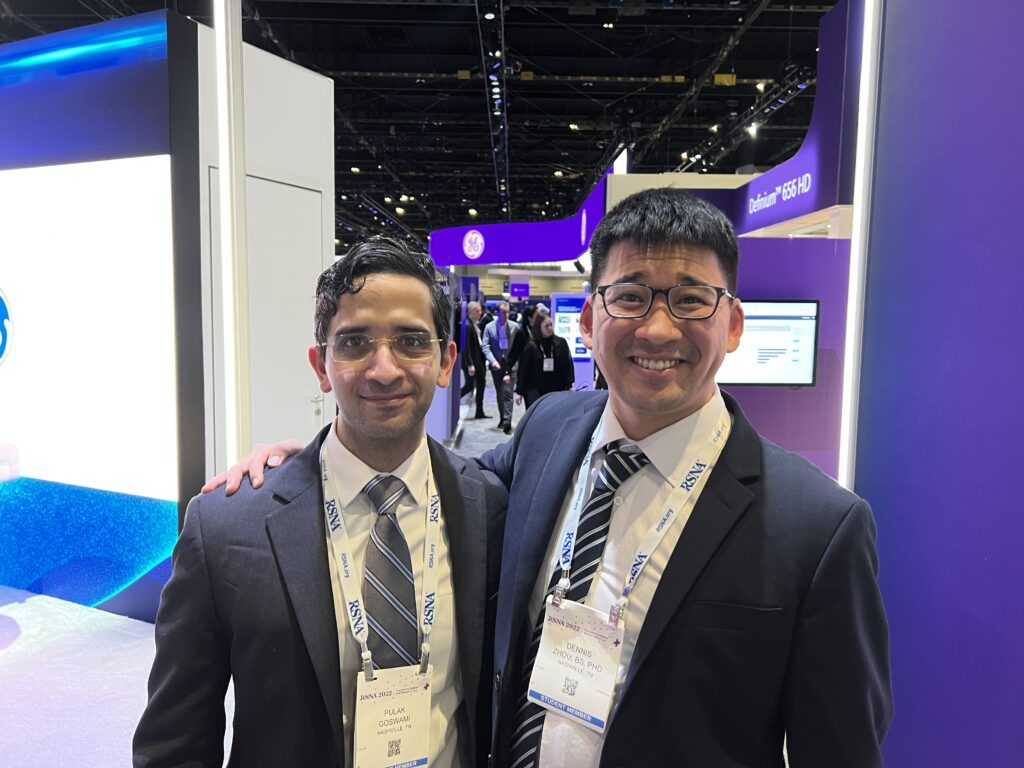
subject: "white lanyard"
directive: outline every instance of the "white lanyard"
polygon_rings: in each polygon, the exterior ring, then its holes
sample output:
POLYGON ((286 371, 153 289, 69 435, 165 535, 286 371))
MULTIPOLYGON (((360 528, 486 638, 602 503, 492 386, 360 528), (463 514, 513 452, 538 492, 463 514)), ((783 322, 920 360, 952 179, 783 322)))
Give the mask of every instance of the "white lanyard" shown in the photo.
MULTIPOLYGON (((675 487, 666 502, 664 511, 643 538, 633 558, 622 594, 618 601, 611 606, 609 613, 609 622, 615 626, 628 601, 629 596, 650 557, 654 553, 675 520, 691 498, 697 498, 705 483, 708 475, 707 469, 715 464, 728 438, 731 427, 731 417, 727 410, 722 406, 716 425, 702 446, 679 486, 675 487)), ((594 432, 587 450, 587 454, 580 469, 572 503, 563 528, 560 561, 562 576, 552 598, 552 604, 559 605, 569 585, 569 575, 576 538, 579 519, 583 507, 582 496, 587 483, 593 448, 600 426, 594 432)))
MULTIPOLYGON (((373 679, 371 654, 367 646, 368 630, 359 580, 356 576, 347 527, 337 500, 339 496, 336 484, 327 459, 326 441, 320 453, 326 522, 331 539, 349 625, 355 640, 359 643, 364 672, 367 680, 373 679)), ((441 508, 432 470, 428 461, 427 488, 429 501, 426 517, 426 532, 423 556, 423 596, 420 609, 420 621, 422 636, 420 671, 426 673, 430 652, 429 638, 434 624, 436 609, 436 595, 439 567, 438 556, 441 522, 441 508)))

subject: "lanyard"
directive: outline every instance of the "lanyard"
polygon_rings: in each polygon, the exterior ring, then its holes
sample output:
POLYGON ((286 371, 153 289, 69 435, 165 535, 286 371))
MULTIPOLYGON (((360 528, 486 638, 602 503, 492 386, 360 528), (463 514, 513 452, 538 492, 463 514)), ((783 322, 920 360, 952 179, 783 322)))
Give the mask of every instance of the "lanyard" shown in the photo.
MULTIPOLYGON (((359 580, 356 576, 348 531, 339 505, 336 481, 330 469, 326 443, 321 448, 320 457, 325 515, 334 553, 348 621, 353 636, 360 647, 364 673, 367 680, 373 680, 372 658, 367 644, 368 629, 359 580)), ((441 505, 428 459, 427 490, 429 500, 426 517, 426 532, 423 559, 423 595, 420 608, 420 621, 422 636, 420 672, 426 674, 430 651, 429 639, 434 624, 436 609, 436 596, 439 568, 439 552, 441 520, 441 505)))
MULTIPOLYGON (((616 625, 628 602, 628 598, 651 555, 655 552, 674 521, 686 507, 691 498, 697 499, 708 477, 708 468, 714 465, 728 438, 731 428, 731 417, 723 406, 714 427, 701 447, 679 486, 673 489, 658 520, 654 523, 642 540, 634 556, 619 600, 611 606, 609 613, 609 623, 616 625)), ((582 498, 587 482, 593 447, 600 429, 599 425, 592 436, 586 456, 580 469, 572 503, 563 528, 560 561, 562 576, 555 590, 552 600, 553 605, 559 605, 569 587, 569 573, 573 555, 579 519, 583 506, 582 498)))

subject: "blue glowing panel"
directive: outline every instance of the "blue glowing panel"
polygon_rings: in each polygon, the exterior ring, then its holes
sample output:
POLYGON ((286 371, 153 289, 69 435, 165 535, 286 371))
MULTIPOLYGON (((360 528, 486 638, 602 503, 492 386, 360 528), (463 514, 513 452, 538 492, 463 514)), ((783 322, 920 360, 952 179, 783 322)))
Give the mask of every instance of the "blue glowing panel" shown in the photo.
POLYGON ((0 46, 0 169, 20 168, 169 153, 169 95, 167 61, 167 18, 162 11, 74 29, 0 46))
POLYGON ((90 606, 98 605, 132 585, 169 557, 177 536, 177 504, 173 501, 154 499, 22 477, 0 484, 0 543, 0 583, 90 606))

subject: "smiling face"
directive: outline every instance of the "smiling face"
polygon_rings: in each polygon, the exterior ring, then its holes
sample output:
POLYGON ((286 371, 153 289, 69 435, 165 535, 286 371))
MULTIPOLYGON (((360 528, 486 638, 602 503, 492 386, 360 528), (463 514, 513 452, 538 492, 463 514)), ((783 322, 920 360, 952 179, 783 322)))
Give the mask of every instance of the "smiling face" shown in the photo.
MULTIPOLYGON (((336 427, 339 438, 348 449, 375 468, 387 472, 379 464, 391 461, 380 457, 397 457, 396 466, 416 448, 424 433, 424 419, 437 387, 447 387, 455 357, 455 344, 449 341, 442 356, 441 345, 433 342, 433 355, 421 361, 407 361, 396 357, 388 343, 380 343, 365 361, 339 363, 332 361, 330 352, 316 346, 310 347, 309 358, 324 393, 332 393, 340 411, 336 427)), ((432 337, 438 336, 434 324, 430 291, 424 282, 412 276, 387 273, 368 274, 361 290, 341 296, 327 330, 328 342, 340 333, 359 333, 374 338, 392 337, 400 333, 423 332, 432 337)))
MULTIPOLYGON (((738 347, 743 328, 743 312, 739 301, 723 297, 713 317, 696 321, 678 320, 670 314, 664 295, 656 297, 649 313, 641 319, 621 319, 609 317, 599 296, 593 295, 586 302, 580 320, 584 343, 593 349, 595 360, 608 383, 610 406, 629 437, 638 440, 699 410, 715 393, 715 376, 726 354, 738 347)), ((728 284, 715 253, 707 248, 680 245, 642 246, 628 240, 615 243, 608 251, 608 259, 600 279, 602 285, 624 282, 643 283, 659 289, 687 283, 723 287, 728 284)))

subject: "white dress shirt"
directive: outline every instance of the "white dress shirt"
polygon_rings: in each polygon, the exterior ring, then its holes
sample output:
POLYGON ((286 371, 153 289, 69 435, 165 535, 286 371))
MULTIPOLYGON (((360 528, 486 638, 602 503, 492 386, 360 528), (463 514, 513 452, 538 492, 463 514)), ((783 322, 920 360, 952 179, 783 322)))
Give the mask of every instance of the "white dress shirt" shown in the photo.
MULTIPOLYGON (((717 387, 715 395, 697 412, 639 441, 630 441, 607 403, 597 429, 597 438, 584 498, 588 498, 604 459, 604 445, 624 438, 624 451, 636 446, 651 461, 623 483, 616 493, 603 558, 584 604, 606 613, 621 595, 630 565, 642 539, 659 518, 672 491, 680 485, 698 452, 711 435, 726 405, 717 387)), ((625 679, 641 627, 663 572, 696 502, 695 494, 680 511, 679 515, 647 562, 630 596, 624 619, 624 633, 619 680, 625 679)), ((548 711, 545 716, 540 749, 540 768, 597 768, 605 738, 564 716, 548 711)), ((539 575, 528 605, 529 626, 535 626, 554 568, 559 567, 560 538, 557 534, 565 524, 579 472, 578 467, 569 487, 546 554, 546 566, 539 575)), ((608 719, 610 724, 618 703, 618 689, 608 719)))
MULTIPOLYGON (((431 634, 432 691, 429 736, 429 765, 444 768, 458 764, 457 724, 454 715, 464 699, 454 620, 455 612, 448 538, 442 505, 442 524, 440 541, 436 618, 431 634)), ((338 500, 349 536, 355 570, 361 584, 366 552, 375 511, 362 489, 378 473, 346 449, 332 428, 326 440, 327 456, 339 493, 338 500)), ((399 501, 396 513, 399 526, 409 546, 415 584, 418 618, 423 592, 423 556, 426 534, 427 486, 430 461, 425 436, 413 453, 392 474, 404 482, 407 490, 399 501)), ((362 670, 360 647, 351 634, 331 538, 325 525, 331 581, 336 616, 340 657, 345 766, 353 766, 356 677, 362 670)))

